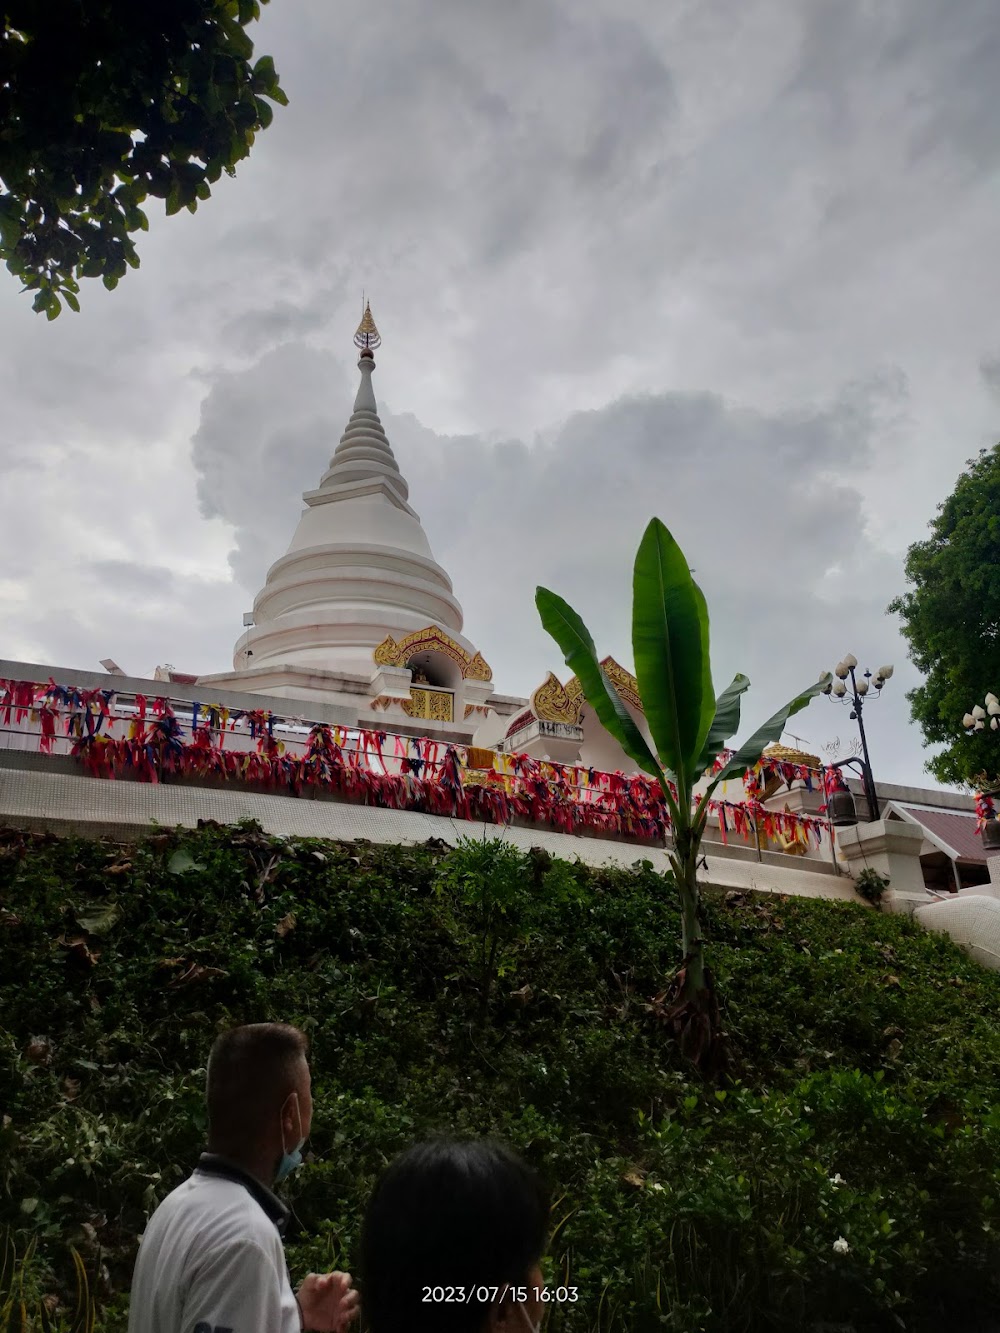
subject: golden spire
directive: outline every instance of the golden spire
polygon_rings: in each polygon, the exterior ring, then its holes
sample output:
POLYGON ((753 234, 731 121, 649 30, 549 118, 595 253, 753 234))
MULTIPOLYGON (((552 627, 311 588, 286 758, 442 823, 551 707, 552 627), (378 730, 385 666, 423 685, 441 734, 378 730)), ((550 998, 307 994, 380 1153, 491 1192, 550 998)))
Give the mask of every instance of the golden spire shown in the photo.
POLYGON ((381 339, 373 319, 370 308, 370 303, 366 303, 363 317, 354 337, 355 345, 365 353, 371 354, 381 344, 381 339))

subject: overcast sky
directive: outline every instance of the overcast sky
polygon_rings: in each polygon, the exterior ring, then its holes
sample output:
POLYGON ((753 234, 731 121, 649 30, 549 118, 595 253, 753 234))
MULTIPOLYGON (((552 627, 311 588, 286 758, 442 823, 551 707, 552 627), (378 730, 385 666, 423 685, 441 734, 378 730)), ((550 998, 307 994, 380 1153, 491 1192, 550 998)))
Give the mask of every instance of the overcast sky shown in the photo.
MULTIPOLYGON (((356 391, 354 336, 365 290, 383 338, 374 379, 380 412, 433 548, 465 609, 465 632, 492 665, 498 692, 527 695, 551 669, 568 676, 533 607, 535 585, 549 585, 579 608, 602 650, 629 664, 630 568, 644 525, 655 513, 676 534, 709 600, 716 685, 743 669, 753 681, 743 712, 755 724, 849 650, 871 668, 893 661, 895 677, 866 717, 876 778, 924 783, 924 751, 903 695, 917 681, 887 602, 904 588, 902 561, 971 456, 1000 437, 997 227, 1000 214, 1000 6, 989 0, 555 0, 386 0, 368 7, 331 0, 272 0, 253 33, 258 53, 272 53, 291 104, 197 214, 164 219, 153 200, 141 264, 114 292, 84 281, 83 313, 48 324, 0 271, 0 381, 4 485, 0 491, 0 656, 93 670, 108 655, 133 674, 149 675, 159 662, 200 673, 229 669, 243 613, 293 534, 303 491, 315 487, 339 438, 356 391)), ((853 734, 846 710, 821 697, 791 727, 815 749, 853 734)))

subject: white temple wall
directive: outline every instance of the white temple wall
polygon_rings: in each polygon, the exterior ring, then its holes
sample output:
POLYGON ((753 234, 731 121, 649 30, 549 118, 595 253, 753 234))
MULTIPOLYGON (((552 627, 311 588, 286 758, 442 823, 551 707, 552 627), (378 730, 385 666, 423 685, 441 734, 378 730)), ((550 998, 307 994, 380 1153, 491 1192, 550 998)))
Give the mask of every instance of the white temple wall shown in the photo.
POLYGON ((328 546, 333 535, 338 545, 364 546, 383 545, 407 552, 412 551, 432 563, 433 557, 429 542, 419 522, 414 516, 387 500, 370 500, 357 498, 348 503, 341 502, 331 511, 326 504, 314 504, 303 509, 298 528, 287 550, 288 555, 308 549, 328 546), (334 523, 331 527, 331 515, 335 515, 334 523))
MULTIPOLYGON (((397 642, 409 633, 427 629, 431 622, 411 611, 400 611, 390 620, 386 613, 370 604, 289 612, 278 620, 266 621, 247 630, 236 643, 234 651, 234 670, 277 664, 304 664, 371 677, 375 667, 373 650, 390 634, 397 642), (245 654, 249 648, 254 653, 248 665, 245 654)), ((472 656, 476 653, 473 645, 459 633, 437 622, 449 636, 472 656)))
POLYGON ((255 603, 254 614, 258 625, 277 628, 288 615, 301 611, 320 616, 330 610, 346 610, 376 607, 384 618, 401 614, 410 617, 422 628, 432 621, 453 632, 453 622, 457 621, 453 598, 429 581, 396 575, 390 581, 379 567, 356 564, 350 568, 341 567, 334 575, 318 575, 286 584, 273 584, 255 603))
MULTIPOLYGON (((620 744, 603 726, 589 705, 584 707, 582 722, 584 737, 580 750, 580 764, 607 772, 631 772, 635 770, 635 763, 626 753, 620 744)), ((631 705, 626 703, 626 710, 651 748, 653 744, 644 715, 631 705)))
POLYGON ((286 554, 272 564, 267 573, 268 584, 286 582, 292 570, 297 575, 329 572, 339 568, 366 563, 387 572, 410 576, 420 576, 446 592, 453 593, 453 586, 445 571, 433 561, 414 554, 401 552, 394 548, 372 543, 345 544, 338 542, 329 543, 286 554))
POLYGON ((495 748, 504 737, 513 719, 510 715, 493 712, 481 722, 474 734, 473 743, 476 747, 485 748, 495 748))

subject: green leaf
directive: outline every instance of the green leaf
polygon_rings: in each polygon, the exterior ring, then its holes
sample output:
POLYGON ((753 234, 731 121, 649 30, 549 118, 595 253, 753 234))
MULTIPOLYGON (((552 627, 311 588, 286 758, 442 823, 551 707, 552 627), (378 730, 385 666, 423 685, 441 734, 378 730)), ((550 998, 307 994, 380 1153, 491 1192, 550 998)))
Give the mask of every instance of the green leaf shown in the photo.
POLYGON ((72 310, 79 313, 81 308, 78 298, 70 291, 64 288, 62 291, 63 298, 72 310))
POLYGON ((168 872, 172 874, 181 874, 191 871, 201 871, 206 868, 204 864, 196 861, 186 850, 178 849, 171 857, 167 865, 168 872))
POLYGON ((122 918, 122 910, 116 901, 108 904, 88 906, 76 913, 76 919, 81 928, 91 934, 99 935, 107 933, 122 918))
POLYGON ((16 217, 12 218, 0 213, 0 242, 5 247, 13 248, 21 238, 22 230, 20 219, 16 217))
POLYGON ((280 105, 285 106, 289 105, 289 100, 285 92, 275 84, 267 91, 266 96, 280 105))
POLYGON ((255 97, 255 105, 257 109, 261 127, 265 129, 269 127, 273 120, 274 112, 270 104, 261 97, 255 97))
POLYGON ((740 698, 750 686, 749 678, 738 672, 732 682, 716 701, 714 718, 703 749, 696 766, 696 777, 704 774, 724 747, 726 741, 738 731, 740 720, 740 698))
POLYGON ((691 577, 689 565, 672 535, 661 521, 654 518, 646 528, 635 560, 633 586, 633 650, 637 682, 647 722, 662 764, 672 772, 693 778, 693 767, 704 745, 715 711, 709 656, 709 618, 704 596, 691 577))
POLYGON ((602 724, 619 742, 627 754, 645 771, 658 777, 662 774, 660 766, 597 659, 594 643, 581 618, 561 597, 539 586, 536 590, 536 604, 543 626, 558 643, 567 665, 579 679, 587 701, 594 710, 602 724))
POLYGON ((104 286, 109 290, 114 290, 118 282, 118 278, 110 273, 105 273, 102 279, 104 286))
POLYGON ((812 699, 823 691, 833 677, 827 672, 813 685, 808 688, 779 710, 744 743, 711 784, 709 791, 714 790, 721 782, 743 776, 759 759, 764 748, 779 739, 789 718, 808 706, 812 699))
POLYGON ((231 52, 241 60, 245 61, 251 59, 253 52, 253 42, 236 20, 227 18, 221 20, 219 25, 225 41, 231 52))
POLYGON ((57 318, 61 311, 61 303, 58 298, 54 293, 50 293, 46 307, 46 315, 48 322, 57 318))

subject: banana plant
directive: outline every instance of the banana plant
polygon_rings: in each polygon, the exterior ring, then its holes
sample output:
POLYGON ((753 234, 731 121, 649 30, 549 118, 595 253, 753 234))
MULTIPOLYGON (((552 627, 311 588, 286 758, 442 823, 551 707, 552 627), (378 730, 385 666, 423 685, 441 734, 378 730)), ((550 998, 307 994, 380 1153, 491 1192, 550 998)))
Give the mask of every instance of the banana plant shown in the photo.
POLYGON ((676 541, 660 519, 652 519, 644 534, 634 564, 632 635, 636 680, 653 747, 646 741, 600 663, 592 637, 580 617, 559 595, 539 586, 535 600, 544 627, 556 641, 600 722, 641 770, 657 778, 666 803, 672 832, 669 861, 681 908, 682 963, 664 991, 654 1002, 654 1009, 678 1038, 682 1051, 706 1072, 724 1069, 728 1059, 727 1040, 721 1030, 714 980, 705 962, 697 868, 711 796, 722 781, 743 777, 769 744, 779 739, 789 718, 806 707, 833 679, 828 672, 779 710, 748 738, 713 776, 700 802, 694 803, 694 788, 739 729, 741 700, 751 682, 739 673, 717 698, 714 693, 709 656, 709 618, 706 602, 676 541))

